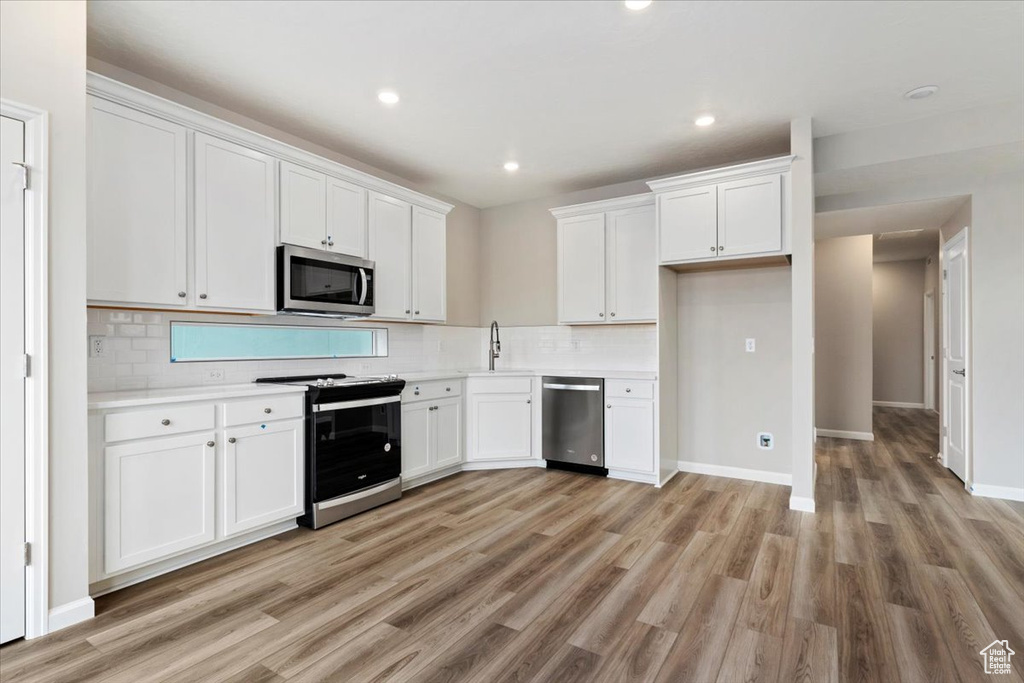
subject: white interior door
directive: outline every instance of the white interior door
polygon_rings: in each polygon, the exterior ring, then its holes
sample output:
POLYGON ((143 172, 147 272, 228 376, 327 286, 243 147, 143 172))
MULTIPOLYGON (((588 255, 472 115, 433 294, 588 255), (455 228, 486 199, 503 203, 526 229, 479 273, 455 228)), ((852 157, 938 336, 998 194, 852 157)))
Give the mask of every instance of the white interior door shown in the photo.
POLYGON ((967 375, 967 360, 969 356, 969 273, 967 257, 967 234, 965 229, 943 246, 943 298, 944 304, 943 327, 944 367, 943 375, 944 393, 943 420, 944 424, 943 453, 946 466, 963 481, 968 481, 970 395, 967 375))
POLYGON ((23 364, 25 349, 24 320, 24 194, 23 169, 17 164, 24 163, 24 122, 0 116, 0 436, 0 565, 0 644, 25 635, 25 573, 24 554, 25 532, 25 394, 23 364))
POLYGON ((924 296, 924 380, 924 405, 926 409, 935 410, 935 381, 936 377, 935 368, 935 320, 934 291, 927 291, 924 296))

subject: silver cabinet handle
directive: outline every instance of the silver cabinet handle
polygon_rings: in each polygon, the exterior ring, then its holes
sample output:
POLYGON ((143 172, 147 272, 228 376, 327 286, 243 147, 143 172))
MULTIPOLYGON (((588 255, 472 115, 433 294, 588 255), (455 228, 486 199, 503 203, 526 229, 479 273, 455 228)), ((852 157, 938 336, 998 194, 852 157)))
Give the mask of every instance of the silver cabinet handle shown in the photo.
POLYGON ((711 252, 715 252, 716 251, 716 247, 714 246, 713 245, 710 249, 711 252))
POLYGON ((328 240, 325 239, 321 241, 322 246, 323 245, 327 245, 328 244, 328 240))
POLYGON ((527 404, 531 404, 533 400, 529 399, 527 400, 527 404))
POLYGON ((724 246, 719 246, 718 249, 718 251, 722 251, 724 250, 724 246))
POLYGON ((199 295, 199 298, 204 300, 207 299, 207 294, 203 293, 199 295))
POLYGON ((952 372, 961 376, 965 376, 965 369, 960 369, 962 370, 953 370, 952 372))
POLYGON ((606 408, 611 409, 611 404, 608 404, 607 403, 606 408))
POLYGON ((161 420, 161 424, 164 426, 166 426, 170 425, 170 420, 165 418, 161 420))
POLYGON ((410 309, 406 309, 405 312, 405 314, 410 314, 410 309))
POLYGON ((228 440, 228 442, 232 444, 236 443, 236 438, 234 437, 229 437, 228 440))
POLYGON ((446 387, 446 392, 450 392, 451 391, 451 387, 446 387))
POLYGON ((605 314, 602 312, 600 312, 599 315, 599 317, 604 317, 605 314))
POLYGON ((615 317, 616 315, 616 313, 615 312, 611 312, 611 317, 615 317))
POLYGON ((334 242, 332 241, 328 241, 328 246, 334 246, 334 242))
POLYGON ((419 310, 415 310, 414 313, 415 315, 419 315, 420 313, 420 311, 419 310))
POLYGON ((269 414, 272 412, 272 409, 269 407, 265 408, 264 409, 264 413, 269 414))
POLYGON ((179 291, 177 295, 178 295, 179 298, 185 298, 186 296, 186 292, 184 291, 179 291))
POLYGON ((414 395, 420 395, 420 391, 418 388, 414 391, 414 395))
POLYGON ((626 388, 626 393, 631 393, 631 388, 626 388))
POLYGON ((209 447, 214 447, 215 445, 215 441, 211 441, 208 441, 206 445, 209 447))

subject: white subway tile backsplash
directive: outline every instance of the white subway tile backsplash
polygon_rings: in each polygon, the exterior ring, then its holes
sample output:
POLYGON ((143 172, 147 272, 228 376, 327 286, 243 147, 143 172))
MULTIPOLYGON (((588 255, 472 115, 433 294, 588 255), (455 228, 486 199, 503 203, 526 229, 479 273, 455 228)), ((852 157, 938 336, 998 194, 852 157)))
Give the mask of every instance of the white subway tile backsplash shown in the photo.
POLYGON ((115 352, 115 359, 118 364, 143 363, 148 359, 145 351, 135 350, 119 350, 115 352))
POLYGON ((141 324, 121 324, 117 326, 117 335, 121 337, 139 337, 146 336, 146 326, 141 324))
POLYGON ((151 337, 164 337, 168 336, 169 325, 151 324, 146 325, 146 336, 151 337))

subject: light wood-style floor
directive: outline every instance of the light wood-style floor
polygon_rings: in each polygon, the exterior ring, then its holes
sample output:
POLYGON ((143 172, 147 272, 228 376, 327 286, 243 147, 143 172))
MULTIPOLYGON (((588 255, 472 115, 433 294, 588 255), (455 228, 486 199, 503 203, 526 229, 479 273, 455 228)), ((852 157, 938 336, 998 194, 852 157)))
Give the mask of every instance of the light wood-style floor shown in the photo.
POLYGON ((1013 681, 1024 671, 1024 506, 972 497, 935 460, 938 424, 924 411, 877 410, 875 443, 819 439, 817 515, 789 511, 787 487, 695 475, 678 475, 664 488, 537 469, 467 473, 409 492, 401 501, 320 531, 298 530, 97 600, 98 618, 37 641, 15 643, 0 649, 2 681, 476 681, 720 681, 982 681, 980 649, 998 637, 1019 651, 1013 681))

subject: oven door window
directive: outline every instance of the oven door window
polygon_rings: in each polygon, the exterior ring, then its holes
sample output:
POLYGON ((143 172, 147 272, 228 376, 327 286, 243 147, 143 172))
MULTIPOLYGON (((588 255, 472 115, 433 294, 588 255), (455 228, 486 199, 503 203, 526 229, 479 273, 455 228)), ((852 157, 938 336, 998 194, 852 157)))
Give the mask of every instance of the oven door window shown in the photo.
MULTIPOLYGON (((290 296, 292 300, 325 304, 358 305, 362 292, 362 275, 359 268, 355 266, 335 263, 296 256, 292 256, 289 260, 290 296)), ((373 303, 367 300, 366 304, 373 303)))
POLYGON ((399 429, 400 404, 396 403, 350 408, 314 413, 315 437, 315 457, 314 502, 321 502, 397 478, 401 472, 401 455, 399 429))

